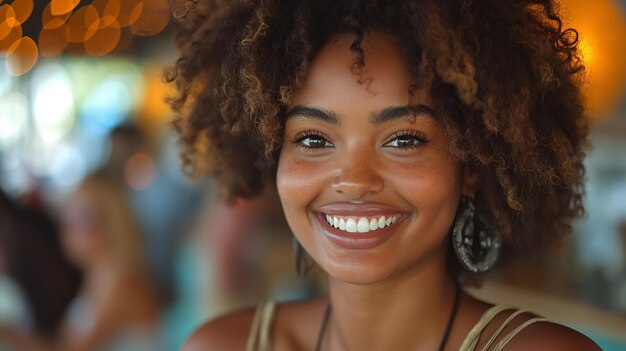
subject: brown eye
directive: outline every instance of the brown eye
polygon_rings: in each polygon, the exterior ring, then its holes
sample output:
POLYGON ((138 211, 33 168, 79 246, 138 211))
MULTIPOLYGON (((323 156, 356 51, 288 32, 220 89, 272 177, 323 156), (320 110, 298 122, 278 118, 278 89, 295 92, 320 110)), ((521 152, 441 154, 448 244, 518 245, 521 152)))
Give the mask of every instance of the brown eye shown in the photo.
POLYGON ((427 141, 423 134, 419 132, 415 131, 409 131, 407 132, 402 132, 394 134, 384 145, 384 147, 388 147, 395 148, 402 150, 413 149, 422 145, 426 143, 427 141))
POLYGON ((334 146, 324 135, 318 132, 312 131, 305 131, 307 132, 300 133, 296 136, 294 142, 297 146, 306 149, 304 150, 320 149, 332 147, 334 146))

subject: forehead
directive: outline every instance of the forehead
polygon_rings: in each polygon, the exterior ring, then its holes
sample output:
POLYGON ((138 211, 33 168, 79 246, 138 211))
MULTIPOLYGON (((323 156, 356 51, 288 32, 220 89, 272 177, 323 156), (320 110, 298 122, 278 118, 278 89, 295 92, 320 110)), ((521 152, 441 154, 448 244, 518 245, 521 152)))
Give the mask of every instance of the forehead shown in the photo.
MULTIPOLYGON (((298 88, 294 97, 294 104, 312 104, 330 107, 347 103, 378 105, 383 108, 391 104, 399 105, 408 104, 409 100, 409 86, 415 83, 415 78, 409 69, 407 62, 395 37, 391 35, 378 32, 370 32, 365 35, 361 43, 364 57, 364 65, 359 71, 355 70, 354 66, 358 59, 357 53, 351 47, 355 39, 354 34, 344 34, 333 36, 320 50, 312 62, 303 85, 298 88)), ((416 91, 416 100, 430 104, 429 97, 424 92, 416 91)))

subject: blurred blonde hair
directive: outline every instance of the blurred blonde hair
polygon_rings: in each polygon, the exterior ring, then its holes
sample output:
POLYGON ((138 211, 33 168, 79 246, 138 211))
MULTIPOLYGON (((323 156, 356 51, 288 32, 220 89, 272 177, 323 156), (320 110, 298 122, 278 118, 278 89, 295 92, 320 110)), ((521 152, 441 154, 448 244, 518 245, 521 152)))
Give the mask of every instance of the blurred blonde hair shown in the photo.
POLYGON ((97 212, 96 223, 102 230, 110 246, 111 253, 116 262, 126 269, 145 270, 143 244, 139 227, 135 219, 123 186, 116 182, 100 175, 90 175, 78 186, 74 193, 79 194, 83 193, 87 195, 97 212))

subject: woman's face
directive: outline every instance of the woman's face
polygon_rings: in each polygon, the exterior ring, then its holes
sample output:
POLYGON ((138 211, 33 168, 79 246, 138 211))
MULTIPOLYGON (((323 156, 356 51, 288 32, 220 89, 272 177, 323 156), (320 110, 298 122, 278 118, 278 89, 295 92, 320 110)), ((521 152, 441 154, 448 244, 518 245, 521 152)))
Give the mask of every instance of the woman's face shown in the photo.
POLYGON ((410 116, 406 110, 409 100, 408 88, 414 80, 393 37, 371 32, 361 43, 365 54, 365 65, 361 78, 350 69, 357 58, 349 49, 354 37, 346 34, 335 37, 324 46, 312 63, 305 83, 297 90, 288 114, 277 173, 277 187, 287 220, 297 239, 317 263, 332 277, 352 283, 367 284, 383 281, 408 271, 433 265, 444 266, 446 251, 445 239, 453 221, 462 192, 470 194, 476 177, 464 176, 464 168, 449 152, 449 140, 433 111, 433 102, 427 93, 418 91, 412 101, 418 115, 410 116))

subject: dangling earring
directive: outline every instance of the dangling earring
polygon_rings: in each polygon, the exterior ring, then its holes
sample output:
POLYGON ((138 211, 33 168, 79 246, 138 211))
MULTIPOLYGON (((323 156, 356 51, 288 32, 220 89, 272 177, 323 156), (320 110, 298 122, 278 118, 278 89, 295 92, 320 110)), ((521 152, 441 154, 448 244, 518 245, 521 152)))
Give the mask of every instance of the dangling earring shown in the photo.
POLYGON ((482 217, 476 214, 476 210, 471 198, 463 197, 454 223, 452 237, 454 250, 458 259, 465 270, 473 273, 484 274, 494 267, 500 254, 502 242, 500 232, 496 229, 490 228, 482 217))
POLYGON ((293 237, 294 252, 295 260, 295 269, 298 276, 306 276, 313 265, 313 263, 306 259, 306 253, 301 245, 297 239, 293 237))

